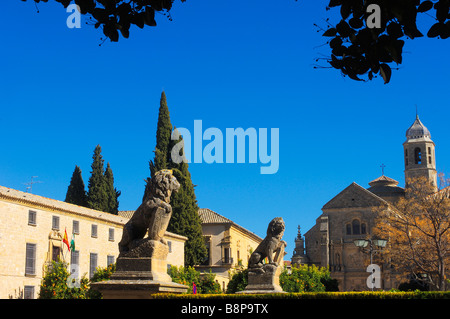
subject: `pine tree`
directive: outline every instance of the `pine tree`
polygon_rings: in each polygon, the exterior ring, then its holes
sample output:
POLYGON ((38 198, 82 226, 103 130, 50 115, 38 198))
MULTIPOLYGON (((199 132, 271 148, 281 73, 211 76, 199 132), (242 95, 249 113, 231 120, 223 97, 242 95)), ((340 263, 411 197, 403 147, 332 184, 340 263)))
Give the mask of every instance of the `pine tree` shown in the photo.
POLYGON ((160 103, 154 161, 150 161, 150 170, 151 176, 148 180, 158 171, 162 169, 173 169, 174 174, 181 186, 178 192, 172 195, 171 204, 173 212, 171 220, 168 227, 168 231, 176 233, 185 236, 189 238, 185 245, 185 265, 188 266, 198 265, 203 261, 207 253, 202 234, 201 223, 198 213, 198 209, 194 188, 188 168, 188 164, 183 162, 178 164, 171 161, 171 150, 175 142, 171 141, 172 127, 170 120, 170 115, 166 100, 166 95, 162 91, 160 103))
POLYGON ((101 149, 100 145, 97 145, 94 151, 91 175, 89 180, 88 187, 87 199, 88 207, 94 209, 102 211, 107 211, 108 205, 108 198, 107 183, 106 183, 103 170, 104 170, 104 161, 101 154, 101 149))
POLYGON ((85 189, 85 185, 81 174, 81 170, 79 166, 75 166, 75 167, 66 195, 65 202, 70 203, 81 206, 87 207, 87 197, 85 189))
POLYGON ((117 190, 114 186, 114 179, 112 170, 109 163, 108 161, 104 176, 106 184, 106 188, 108 197, 108 202, 107 207, 105 211, 106 211, 112 214, 118 215, 118 208, 119 204, 118 197, 120 196, 121 192, 117 190))

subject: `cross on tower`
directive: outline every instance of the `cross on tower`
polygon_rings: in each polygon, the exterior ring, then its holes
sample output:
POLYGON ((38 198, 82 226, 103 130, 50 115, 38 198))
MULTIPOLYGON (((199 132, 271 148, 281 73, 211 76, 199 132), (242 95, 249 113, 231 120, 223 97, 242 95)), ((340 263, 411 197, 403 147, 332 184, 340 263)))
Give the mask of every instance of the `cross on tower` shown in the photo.
POLYGON ((384 169, 386 166, 382 163, 380 167, 381 167, 382 171, 382 176, 384 176, 384 169))

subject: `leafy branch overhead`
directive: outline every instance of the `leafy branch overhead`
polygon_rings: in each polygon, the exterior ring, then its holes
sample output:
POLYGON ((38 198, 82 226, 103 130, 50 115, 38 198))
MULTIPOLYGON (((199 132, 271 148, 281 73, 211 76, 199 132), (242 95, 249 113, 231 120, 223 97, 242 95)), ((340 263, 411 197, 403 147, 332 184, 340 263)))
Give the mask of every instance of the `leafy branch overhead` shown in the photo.
POLYGON ((340 22, 324 31, 323 36, 332 38, 328 43, 331 49, 331 57, 327 60, 331 67, 340 70, 342 74, 354 80, 363 80, 360 76, 367 75, 367 79, 372 80, 377 74, 381 75, 385 83, 389 83, 391 76, 391 63, 402 64, 404 38, 412 39, 424 36, 417 26, 417 15, 422 12, 435 21, 426 33, 429 38, 439 37, 444 40, 450 37, 450 16, 449 12, 450 0, 427 0, 423 1, 415 0, 330 0, 327 10, 334 7, 339 8, 341 17, 340 22), (370 10, 373 5, 379 9, 379 17, 374 16, 377 12, 370 10), (379 25, 373 26, 371 19, 379 19, 379 25))
MULTIPOLYGON (((81 14, 89 16, 94 20, 95 28, 102 27, 104 35, 112 41, 117 42, 119 39, 119 31, 124 38, 129 38, 129 30, 131 25, 135 25, 142 29, 145 25, 150 26, 156 26, 155 16, 155 12, 163 12, 167 15, 171 7, 174 0, 130 0, 132 1, 116 0, 54 0, 60 3, 66 8, 73 2, 79 6, 81 14)), ((41 2, 48 2, 48 0, 33 0, 37 3, 41 2)), ((180 0, 183 2, 186 0, 180 0)))
MULTIPOLYGON (((371 80, 379 74, 387 84, 390 80, 393 64, 400 65, 402 61, 405 39, 412 39, 423 36, 423 31, 429 38, 437 38, 446 39, 450 37, 450 25, 449 16, 450 0, 330 0, 326 10, 333 8, 339 9, 341 18, 335 26, 330 24, 327 30, 322 30, 325 37, 332 38, 328 42, 331 49, 331 55, 326 59, 331 67, 341 71, 343 75, 355 80, 371 80), (419 30, 417 26, 417 14, 422 14, 431 22, 428 30, 419 30)), ((81 14, 88 16, 92 21, 96 28, 101 27, 105 36, 116 43, 119 39, 119 31, 124 38, 128 38, 131 24, 142 28, 146 26, 156 26, 155 13, 160 12, 165 15, 171 20, 170 13, 174 0, 53 0, 60 3, 66 8, 72 3, 78 4, 81 14)), ((33 0, 37 3, 41 2, 48 2, 48 0, 33 0)))

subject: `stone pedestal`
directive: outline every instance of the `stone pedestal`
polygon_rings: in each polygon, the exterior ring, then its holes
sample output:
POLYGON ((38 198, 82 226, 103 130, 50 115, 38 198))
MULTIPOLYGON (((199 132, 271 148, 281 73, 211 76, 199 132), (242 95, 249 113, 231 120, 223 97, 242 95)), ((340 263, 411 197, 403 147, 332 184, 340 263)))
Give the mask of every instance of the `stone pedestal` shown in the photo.
POLYGON ((260 268, 249 269, 248 276, 248 284, 244 291, 239 292, 237 293, 250 294, 277 293, 285 293, 282 289, 279 283, 279 278, 281 271, 281 267, 276 265, 271 264, 267 264, 260 268))
POLYGON ((150 298, 152 294, 159 293, 183 293, 187 291, 187 286, 172 282, 171 278, 167 273, 167 261, 168 245, 159 241, 144 239, 136 243, 130 251, 122 254, 118 257, 116 265, 116 272, 112 275, 110 280, 91 284, 92 287, 102 293, 104 299, 143 299, 150 298))

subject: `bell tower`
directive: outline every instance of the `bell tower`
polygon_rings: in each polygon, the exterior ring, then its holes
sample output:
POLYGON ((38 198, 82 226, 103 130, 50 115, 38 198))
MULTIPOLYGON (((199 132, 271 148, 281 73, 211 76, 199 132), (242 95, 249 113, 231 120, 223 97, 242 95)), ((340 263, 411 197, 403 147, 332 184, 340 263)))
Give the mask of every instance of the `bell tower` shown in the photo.
POLYGON ((405 171, 405 180, 416 177, 424 176, 437 188, 437 177, 435 155, 435 144, 431 139, 431 135, 429 131, 420 120, 418 115, 416 115, 416 119, 410 128, 406 132, 406 140, 403 144, 404 149, 405 171))

